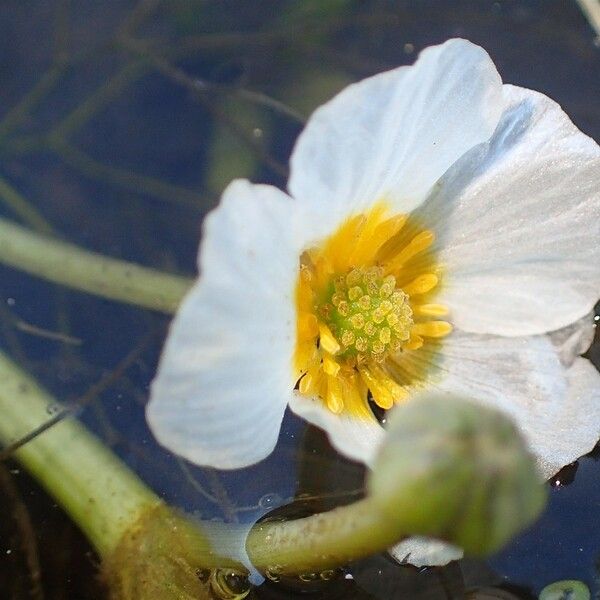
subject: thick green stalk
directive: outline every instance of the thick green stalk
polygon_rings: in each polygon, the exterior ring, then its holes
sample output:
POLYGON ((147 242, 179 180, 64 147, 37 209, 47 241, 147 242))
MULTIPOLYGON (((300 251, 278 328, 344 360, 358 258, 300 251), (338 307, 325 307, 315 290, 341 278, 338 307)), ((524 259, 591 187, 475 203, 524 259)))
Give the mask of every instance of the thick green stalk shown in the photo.
POLYGON ((35 233, 8 220, 0 218, 0 262, 31 274, 81 291, 163 312, 171 313, 175 311, 182 298, 193 282, 186 278, 165 273, 124 261, 107 257, 49 237, 35 233))
MULTIPOLYGON (((115 548, 127 529, 145 513, 160 503, 158 497, 139 480, 116 456, 74 419, 65 419, 16 451, 15 456, 23 465, 49 492, 81 528, 100 554, 104 555, 115 548)), ((57 405, 55 401, 5 355, 0 352, 0 440, 7 444, 27 434, 47 421, 57 405)))
MULTIPOLYGON (((74 419, 66 419, 17 450, 15 456, 64 508, 78 524, 102 556, 110 555, 129 530, 138 528, 148 515, 157 515, 156 510, 167 511, 157 496, 105 446, 74 419)), ((286 571, 299 572, 343 564, 347 560, 383 549, 403 535, 396 528, 390 529, 367 500, 333 511, 296 521, 262 524, 255 527, 248 538, 247 549, 253 563, 263 569, 284 563, 286 571)), ((6 444, 18 439, 46 422, 57 405, 56 401, 43 390, 4 354, 0 353, 0 440, 6 444)), ((235 547, 242 534, 239 527, 213 523, 183 524, 182 517, 172 516, 182 530, 178 539, 189 560, 195 559, 198 567, 230 566, 236 562, 225 560, 216 553, 207 540, 212 539, 221 545, 235 547)))
MULTIPOLYGON (((18 449, 14 455, 61 505, 85 533, 101 556, 111 558, 116 551, 117 565, 127 560, 124 555, 140 557, 139 541, 143 535, 149 546, 171 549, 175 546, 184 559, 196 568, 241 567, 238 561, 227 558, 227 549, 243 545, 247 529, 238 526, 190 521, 172 511, 125 466, 116 456, 74 419, 66 419, 18 449), (124 539, 127 552, 122 551, 124 539)), ((390 528, 369 499, 325 513, 289 522, 266 523, 255 526, 250 533, 246 545, 251 561, 261 570, 277 568, 280 573, 296 573, 338 566, 350 560, 384 549, 402 536, 401 528, 390 528)), ((27 434, 47 421, 57 406, 57 402, 5 355, 0 352, 0 441, 7 444, 27 434)))

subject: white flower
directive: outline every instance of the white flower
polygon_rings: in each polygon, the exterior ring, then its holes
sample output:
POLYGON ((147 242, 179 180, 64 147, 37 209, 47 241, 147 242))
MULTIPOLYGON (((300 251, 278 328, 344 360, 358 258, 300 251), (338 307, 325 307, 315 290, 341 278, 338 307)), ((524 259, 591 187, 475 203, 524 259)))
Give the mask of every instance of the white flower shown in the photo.
POLYGON ((234 469, 260 461, 274 449, 286 406, 326 431, 335 447, 344 455, 369 464, 385 432, 373 415, 367 397, 386 410, 430 387, 473 398, 505 410, 520 425, 546 477, 592 448, 600 436, 600 379, 592 364, 578 356, 589 346, 594 328, 590 313, 600 294, 600 148, 576 128, 556 103, 539 93, 503 84, 486 51, 466 41, 454 39, 423 51, 415 64, 383 73, 350 86, 313 114, 293 151, 288 195, 273 187, 235 180, 224 193, 220 206, 206 219, 199 259, 200 277, 182 305, 172 325, 147 409, 148 422, 160 443, 194 463, 234 469))

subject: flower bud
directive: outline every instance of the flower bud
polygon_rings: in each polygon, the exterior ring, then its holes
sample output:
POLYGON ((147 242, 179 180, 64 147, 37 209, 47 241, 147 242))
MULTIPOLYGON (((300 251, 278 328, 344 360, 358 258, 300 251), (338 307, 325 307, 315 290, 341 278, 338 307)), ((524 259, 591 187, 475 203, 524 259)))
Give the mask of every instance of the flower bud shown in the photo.
POLYGON ((532 457, 516 427, 503 413, 463 399, 443 394, 421 396, 395 409, 390 416, 387 435, 375 462, 368 486, 374 501, 389 519, 401 522, 407 534, 430 535, 463 547, 467 553, 478 555, 494 552, 535 519, 544 507, 546 495, 532 457))

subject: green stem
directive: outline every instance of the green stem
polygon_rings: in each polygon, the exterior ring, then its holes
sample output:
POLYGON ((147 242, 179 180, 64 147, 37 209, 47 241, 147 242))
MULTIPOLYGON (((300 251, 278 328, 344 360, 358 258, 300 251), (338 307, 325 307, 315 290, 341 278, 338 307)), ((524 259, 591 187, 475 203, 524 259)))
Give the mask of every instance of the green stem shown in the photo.
POLYGON ((66 138, 77 131, 95 115, 104 108, 129 85, 144 74, 147 68, 143 60, 138 60, 126 64, 110 79, 89 96, 51 130, 50 136, 66 138))
MULTIPOLYGON (((77 523, 100 554, 104 555, 115 548, 126 531, 146 512, 159 504, 160 500, 95 437, 74 419, 66 419, 17 450, 15 456, 64 508, 77 523)), ((19 439, 47 421, 57 403, 6 356, 0 352, 0 439, 6 443, 19 439)))
MULTIPOLYGON (((138 528, 148 515, 167 522, 166 509, 157 496, 105 446, 74 419, 65 419, 16 451, 15 456, 64 508, 85 533, 101 556, 111 555, 126 533, 138 528)), ((246 547, 252 563, 262 570, 276 567, 279 573, 297 573, 330 568, 384 549, 402 537, 398 527, 391 527, 371 501, 367 499, 331 511, 294 521, 261 523, 252 529, 247 539, 246 547)), ((47 421, 50 413, 58 404, 11 360, 0 351, 0 440, 9 443, 27 434, 47 421)), ((216 567, 235 566, 236 562, 223 557, 223 548, 238 546, 244 528, 234 525, 185 521, 176 516, 171 516, 176 525, 165 528, 171 533, 178 528, 178 547, 185 549, 185 558, 200 567, 216 567), (217 540, 220 548, 213 548, 208 540, 217 540)))
POLYGON ((46 72, 31 90, 26 94, 22 100, 5 115, 0 123, 0 145, 17 128, 39 102, 43 98, 55 87, 60 77, 64 72, 65 66, 62 62, 58 62, 46 72))
POLYGON ((291 521, 279 522, 267 522, 256 525, 249 533, 246 544, 247 551, 253 564, 263 571, 268 569, 279 574, 294 574, 318 571, 338 567, 358 559, 381 552, 399 542, 407 533, 401 526, 391 524, 371 498, 367 498, 330 511, 291 521))
POLYGON ((48 147, 66 163, 87 177, 106 183, 121 187, 137 194, 146 194, 159 200, 176 204, 198 211, 202 205, 209 200, 198 193, 176 185, 168 183, 156 178, 141 174, 125 169, 108 165, 96 160, 60 137, 53 136, 47 139, 48 147))
POLYGON ((52 227, 40 213, 13 187, 7 182, 4 178, 0 177, 0 200, 16 215, 29 226, 33 229, 43 234, 49 235, 53 235, 54 231, 52 227))
POLYGON ((175 311, 182 298, 191 285, 191 280, 104 256, 33 232, 0 217, 0 262, 31 274, 81 291, 163 312, 171 313, 175 311))

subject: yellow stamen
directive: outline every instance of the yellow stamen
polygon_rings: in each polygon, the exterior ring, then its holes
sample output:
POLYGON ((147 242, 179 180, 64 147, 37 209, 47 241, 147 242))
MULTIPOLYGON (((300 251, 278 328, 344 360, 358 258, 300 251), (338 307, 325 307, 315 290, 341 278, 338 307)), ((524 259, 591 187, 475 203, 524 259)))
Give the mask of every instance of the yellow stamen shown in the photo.
POLYGON ((306 371, 314 364, 320 363, 320 354, 313 341, 309 340, 298 344, 296 351, 296 367, 298 375, 306 371))
POLYGON ((315 367, 308 370, 306 374, 300 380, 299 387, 300 394, 313 396, 317 394, 321 384, 322 374, 318 367, 315 367))
POLYGON ((359 368, 359 372, 365 384, 370 390, 376 404, 385 410, 390 409, 394 403, 394 399, 391 393, 383 383, 376 377, 375 377, 367 367, 359 368))
POLYGON ((400 231, 407 221, 408 216, 402 214, 391 218, 378 225, 375 230, 373 236, 373 241, 372 246, 375 251, 378 252, 380 248, 400 231))
POLYGON ((329 375, 327 378, 327 387, 326 402, 329 409, 335 414, 341 413, 344 407, 344 403, 341 384, 337 377, 329 375))
POLYGON ((428 292, 435 288, 438 283, 438 277, 434 274, 428 273, 419 276, 403 287, 404 292, 411 296, 417 294, 423 294, 428 292))
POLYGON ((369 369, 371 373, 379 382, 382 385, 388 390, 392 397, 394 402, 398 403, 408 398, 408 392, 405 388, 394 381, 388 373, 379 365, 371 365, 369 369))
POLYGON ((415 304, 412 308, 415 316, 422 316, 439 317, 447 315, 449 311, 447 307, 441 304, 415 304))
POLYGON ((330 261, 336 271, 343 271, 349 267, 349 254, 348 249, 354 246, 364 226, 367 218, 363 215, 357 215, 344 223, 335 235, 331 237, 326 246, 324 253, 330 257, 330 261))
POLYGON ((446 337, 453 329, 451 324, 445 321, 430 321, 423 323, 418 323, 413 326, 411 333, 425 337, 436 338, 446 337))
POLYGON ((384 266, 387 273, 393 273, 399 269, 410 260, 419 253, 425 250, 431 246, 435 240, 435 236, 433 232, 429 230, 425 230, 416 235, 397 255, 384 266))
POLYGON ((298 334, 301 339, 311 339, 316 337, 319 333, 319 325, 317 317, 312 313, 300 313, 298 317, 298 334))
POLYGON ((341 349, 340 345, 332 333, 328 326, 324 323, 320 321, 319 326, 320 344, 323 349, 327 352, 334 355, 338 353, 341 349))
POLYGON ((381 222, 383 217, 387 211, 386 204, 380 203, 373 207, 368 214, 354 247, 350 249, 349 258, 349 264, 354 265, 363 264, 372 258, 379 248, 379 246, 373 243, 374 234, 381 222))
POLYGON ((330 259, 328 256, 320 255, 316 257, 311 257, 314 265, 315 276, 313 285, 318 288, 326 285, 333 275, 334 271, 334 268, 330 259))
POLYGON ((323 353, 323 369, 326 374, 334 376, 337 376, 340 370, 340 364, 328 353, 323 353))
POLYGON ((409 341, 402 347, 407 350, 415 350, 420 348, 423 346, 424 342, 423 338, 415 333, 413 326, 413 330, 411 333, 409 341))
POLYGON ((372 413, 367 401, 368 388, 363 382, 359 374, 355 372, 346 373, 344 377, 340 378, 344 400, 344 404, 345 410, 347 410, 357 417, 364 419, 372 419, 372 413))

